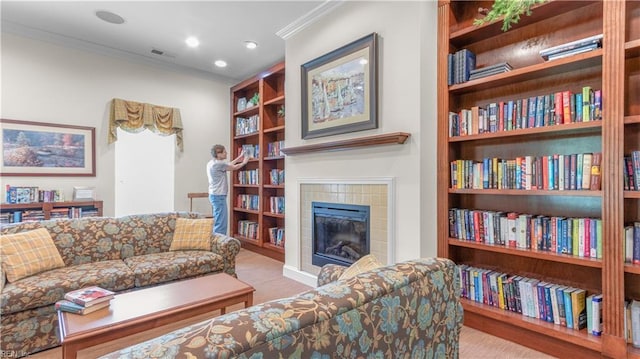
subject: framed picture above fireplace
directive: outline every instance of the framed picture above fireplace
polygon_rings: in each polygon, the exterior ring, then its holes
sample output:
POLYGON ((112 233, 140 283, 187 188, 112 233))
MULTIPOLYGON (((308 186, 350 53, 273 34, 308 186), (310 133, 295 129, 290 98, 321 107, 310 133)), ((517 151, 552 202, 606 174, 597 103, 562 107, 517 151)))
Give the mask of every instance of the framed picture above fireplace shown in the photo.
POLYGON ((377 128, 378 124, 377 113, 377 33, 373 33, 306 63, 301 66, 302 82, 302 138, 307 139, 377 128))

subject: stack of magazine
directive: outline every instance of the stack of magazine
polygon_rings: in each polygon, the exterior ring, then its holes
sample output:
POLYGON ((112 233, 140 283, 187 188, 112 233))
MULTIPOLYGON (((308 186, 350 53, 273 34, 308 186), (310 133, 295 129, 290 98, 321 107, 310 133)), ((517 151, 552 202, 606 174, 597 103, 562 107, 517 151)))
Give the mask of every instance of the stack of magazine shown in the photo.
POLYGON ((82 315, 90 313, 109 306, 111 301, 116 293, 97 286, 91 286, 66 293, 63 300, 61 300, 55 303, 55 308, 58 310, 82 315))
POLYGON ((470 75, 469 80, 472 80, 485 77, 510 71, 513 68, 506 62, 502 62, 497 64, 491 65, 476 69, 470 71, 470 75))
POLYGON ((546 60, 551 60, 558 59, 594 50, 602 46, 602 42, 603 34, 599 34, 593 36, 545 49, 540 51, 541 57, 546 60))

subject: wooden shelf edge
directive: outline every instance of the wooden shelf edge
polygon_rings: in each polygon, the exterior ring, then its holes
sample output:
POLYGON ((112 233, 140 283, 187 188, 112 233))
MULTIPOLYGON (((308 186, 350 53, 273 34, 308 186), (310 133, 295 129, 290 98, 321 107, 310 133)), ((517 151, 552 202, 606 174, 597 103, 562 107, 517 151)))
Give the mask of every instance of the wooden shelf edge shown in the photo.
POLYGON ((277 126, 265 129, 264 129, 263 133, 269 133, 273 132, 282 131, 286 128, 285 127, 284 125, 280 126, 277 126))
POLYGON ((280 252, 284 254, 285 249, 283 248, 285 247, 277 246, 269 242, 266 242, 262 245, 266 248, 280 252))
POLYGON ((559 254, 551 252, 537 251, 528 249, 507 247, 498 245, 494 245, 463 240, 455 238, 449 238, 448 244, 453 246, 471 248, 491 252, 538 259, 571 264, 587 267, 597 268, 602 269, 602 260, 592 258, 578 257, 565 254, 559 254))
POLYGON ((403 132, 396 132, 392 133, 350 139, 323 143, 310 145, 291 147, 281 149, 281 152, 287 155, 292 155, 319 152, 348 149, 352 148, 373 146, 389 144, 404 144, 410 134, 403 132))
POLYGON ((450 137, 448 142, 457 142, 479 140, 499 138, 517 136, 521 136, 545 133, 561 132, 586 129, 600 129, 602 126, 602 121, 588 121, 590 122, 573 123, 544 126, 532 128, 519 129, 508 131, 504 131, 471 135, 450 137))
POLYGON ((465 312, 467 311, 519 327, 545 335, 551 336, 557 339, 579 345, 594 351, 600 352, 602 348, 602 338, 586 334, 586 328, 580 331, 564 327, 551 323, 545 322, 539 319, 527 317, 520 314, 474 302, 462 297, 461 301, 463 305, 465 312))
POLYGON ((257 132, 235 136, 234 139, 240 139, 254 136, 258 136, 259 135, 259 131, 255 131, 257 132))
POLYGON ((251 214, 259 214, 259 211, 255 210, 252 210, 238 207, 234 207, 233 209, 234 211, 246 213, 251 214))
POLYGON ((263 215, 266 216, 276 218, 285 218, 285 216, 284 214, 280 214, 268 212, 263 212, 263 215))
POLYGON ((640 115, 632 115, 630 116, 625 116, 624 119, 624 124, 635 124, 640 123, 640 115))
POLYGON ((263 188, 276 189, 283 189, 285 188, 284 185, 269 185, 265 184, 263 187, 263 188))
POLYGON ((626 58, 628 58, 640 56, 640 39, 636 39, 625 43, 625 52, 626 58))
POLYGON ((623 197, 626 198, 633 198, 640 199, 640 191, 624 191, 623 193, 623 197))
POLYGON ((497 195, 536 196, 545 196, 549 195, 556 196, 570 196, 593 197, 602 197, 602 191, 582 190, 535 190, 501 189, 452 189, 450 188, 448 192, 451 194, 464 194, 497 195))
POLYGON ((625 273, 640 274, 640 265, 633 264, 629 263, 625 263, 624 268, 625 273))
POLYGON ((276 97, 265 101, 264 104, 265 106, 275 104, 283 104, 284 102, 285 96, 283 95, 281 95, 276 97))

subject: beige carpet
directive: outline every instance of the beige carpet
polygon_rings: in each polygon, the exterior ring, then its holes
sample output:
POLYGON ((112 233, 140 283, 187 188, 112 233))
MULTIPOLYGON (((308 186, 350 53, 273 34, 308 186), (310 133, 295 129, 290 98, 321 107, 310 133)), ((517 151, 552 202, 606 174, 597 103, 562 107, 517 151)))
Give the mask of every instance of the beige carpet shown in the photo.
MULTIPOLYGON (((254 303, 260 303, 275 299, 291 296, 312 288, 282 276, 282 263, 243 249, 237 259, 237 268, 238 278, 252 285, 256 290, 254 297, 254 303)), ((464 327, 462 331, 460 346, 460 359, 493 358, 526 359, 539 359, 554 358, 499 338, 494 337, 470 328, 464 327)), ((102 355, 145 340, 153 338, 167 332, 207 319, 212 314, 206 314, 201 316, 162 327, 144 333, 99 345, 79 352, 78 359, 92 359, 102 355)), ((31 355, 29 359, 57 359, 63 357, 59 347, 31 355)), ((228 312, 242 308, 242 304, 227 308, 228 312)))

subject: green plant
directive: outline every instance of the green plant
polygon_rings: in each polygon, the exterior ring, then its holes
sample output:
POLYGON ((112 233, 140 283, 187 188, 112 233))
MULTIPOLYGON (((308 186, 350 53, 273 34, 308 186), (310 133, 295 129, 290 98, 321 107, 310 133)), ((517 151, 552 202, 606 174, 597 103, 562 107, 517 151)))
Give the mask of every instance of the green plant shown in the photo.
POLYGON ((258 105, 259 101, 259 93, 256 92, 251 98, 249 101, 254 105, 258 105))
POLYGON ((285 117, 285 107, 283 104, 277 111, 277 116, 280 117, 285 117))
MULTIPOLYGON (((488 22, 492 22, 502 17, 503 17, 503 21, 502 30, 505 31, 509 30, 512 24, 517 24, 522 14, 531 15, 531 9, 534 5, 546 2, 547 0, 495 0, 491 9, 487 12, 485 17, 481 19, 475 19, 474 25, 481 25, 488 22)), ((483 9, 479 9, 481 13, 483 9)))

